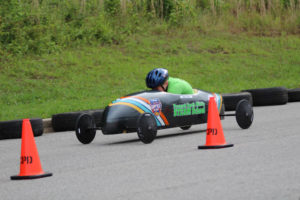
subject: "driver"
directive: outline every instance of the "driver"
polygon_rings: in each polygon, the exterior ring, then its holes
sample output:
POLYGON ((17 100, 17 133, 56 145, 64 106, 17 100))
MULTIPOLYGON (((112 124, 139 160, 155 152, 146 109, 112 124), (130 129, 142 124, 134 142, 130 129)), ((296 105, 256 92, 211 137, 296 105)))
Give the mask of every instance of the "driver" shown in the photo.
POLYGON ((177 78, 169 77, 168 72, 168 70, 163 68, 155 68, 147 74, 146 80, 146 84, 148 88, 150 88, 154 90, 169 92, 175 94, 193 94, 194 92, 192 87, 189 83, 184 80, 177 78))

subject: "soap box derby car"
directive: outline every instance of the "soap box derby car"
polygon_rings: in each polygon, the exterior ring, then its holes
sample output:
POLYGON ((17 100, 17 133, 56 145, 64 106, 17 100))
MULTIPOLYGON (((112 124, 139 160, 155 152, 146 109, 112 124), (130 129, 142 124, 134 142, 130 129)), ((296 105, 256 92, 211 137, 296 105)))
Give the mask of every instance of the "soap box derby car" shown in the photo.
POLYGON ((214 97, 222 120, 226 116, 236 116, 237 123, 241 128, 246 129, 251 126, 253 119, 253 108, 247 100, 241 100, 237 105, 235 114, 225 114, 225 109, 221 95, 208 92, 201 90, 195 90, 195 94, 186 94, 186 95, 155 91, 144 91, 128 95, 115 100, 106 107, 103 113, 101 125, 100 127, 96 127, 95 121, 91 115, 87 114, 82 114, 77 118, 75 130, 78 139, 82 144, 87 144, 93 141, 97 130, 102 130, 103 135, 136 132, 140 140, 145 144, 150 143, 155 139, 158 129, 163 129, 168 128, 179 127, 185 130, 189 129, 192 125, 197 124, 207 123, 208 103, 210 97, 214 97))

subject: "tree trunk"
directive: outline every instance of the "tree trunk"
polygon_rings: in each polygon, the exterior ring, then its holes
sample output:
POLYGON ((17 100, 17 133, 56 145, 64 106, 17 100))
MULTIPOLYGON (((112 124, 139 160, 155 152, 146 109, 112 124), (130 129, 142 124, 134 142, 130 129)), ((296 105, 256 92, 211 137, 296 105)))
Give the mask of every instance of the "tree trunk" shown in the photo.
POLYGON ((103 8, 104 2, 104 0, 99 0, 99 8, 103 8))
POLYGON ((214 0, 210 0, 211 8, 213 15, 216 15, 216 10, 214 0))
POLYGON ((39 0, 33 0, 32 2, 33 4, 34 9, 35 8, 39 8, 39 0))
POLYGON ((241 0, 237 0, 237 4, 235 5, 237 5, 236 10, 236 15, 238 19, 239 17, 239 16, 241 9, 241 2, 242 4, 241 0))
POLYGON ((273 9, 274 10, 276 11, 276 13, 280 12, 281 8, 281 4, 280 0, 274 0, 273 5, 272 3, 273 9))
POLYGON ((122 14, 126 14, 127 10, 127 4, 126 0, 120 0, 121 7, 122 13, 122 14))
POLYGON ((151 2, 151 10, 154 16, 156 16, 156 13, 154 4, 154 0, 151 0, 150 4, 151 2))
POLYGON ((265 2, 264 0, 260 0, 261 4, 260 2, 261 6, 260 4, 261 8, 260 6, 260 11, 262 15, 265 15, 266 11, 265 2))
POLYGON ((80 9, 80 13, 84 14, 85 13, 86 1, 87 0, 81 0, 81 4, 80 2, 81 6, 80 9))
POLYGON ((249 0, 249 4, 251 11, 253 9, 254 3, 253 5, 253 0, 249 0))
POLYGON ((164 16, 164 12, 163 14, 164 4, 163 6, 164 1, 163 3, 164 0, 160 0, 160 15, 163 20, 164 16))
POLYGON ((295 2, 294 0, 290 0, 290 7, 292 11, 295 11, 295 5, 296 7, 295 2))
POLYGON ((272 2, 272 0, 268 0, 268 11, 271 12, 273 7, 272 2))

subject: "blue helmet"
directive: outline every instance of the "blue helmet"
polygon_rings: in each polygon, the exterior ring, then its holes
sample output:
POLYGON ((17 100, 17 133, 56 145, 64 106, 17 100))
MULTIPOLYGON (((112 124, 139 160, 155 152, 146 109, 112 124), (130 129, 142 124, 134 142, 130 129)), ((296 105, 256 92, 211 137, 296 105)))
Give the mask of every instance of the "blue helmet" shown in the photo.
POLYGON ((163 68, 156 68, 149 72, 146 78, 146 84, 148 88, 155 88, 159 86, 164 84, 164 82, 168 79, 169 75, 168 74, 168 70, 163 68))

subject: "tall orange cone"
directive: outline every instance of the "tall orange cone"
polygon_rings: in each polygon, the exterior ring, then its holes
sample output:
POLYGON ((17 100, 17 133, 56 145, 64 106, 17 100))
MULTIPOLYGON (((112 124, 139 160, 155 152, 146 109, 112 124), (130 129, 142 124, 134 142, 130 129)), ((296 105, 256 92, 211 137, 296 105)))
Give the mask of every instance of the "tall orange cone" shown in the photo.
POLYGON ((231 147, 234 145, 232 144, 226 144, 221 122, 217 106, 214 97, 210 97, 209 101, 208 112, 207 128, 206 133, 207 133, 206 138, 206 144, 203 146, 198 146, 198 149, 213 149, 220 148, 231 147))
POLYGON ((52 173, 45 173, 42 169, 37 149, 35 142, 31 125, 29 119, 25 119, 23 120, 22 129, 22 139, 21 150, 20 167, 20 171, 19 175, 13 176, 11 176, 12 181, 13 180, 28 179, 43 178, 42 177, 52 176, 52 173))

